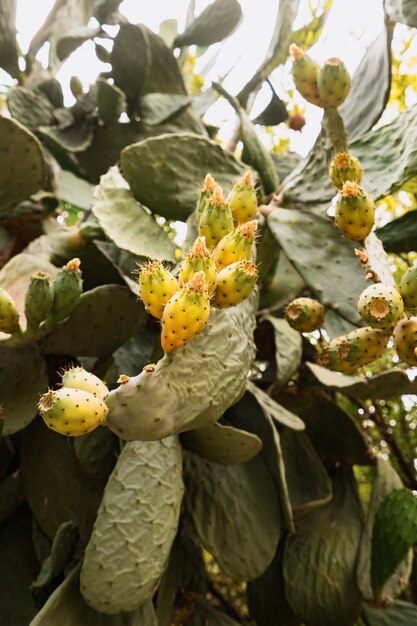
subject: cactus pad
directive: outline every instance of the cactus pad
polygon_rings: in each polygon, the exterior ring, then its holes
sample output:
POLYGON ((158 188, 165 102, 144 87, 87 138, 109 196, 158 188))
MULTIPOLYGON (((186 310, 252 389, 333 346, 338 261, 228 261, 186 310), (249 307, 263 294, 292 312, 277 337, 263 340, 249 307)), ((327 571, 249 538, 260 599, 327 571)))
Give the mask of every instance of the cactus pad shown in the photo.
POLYGON ((233 464, 246 462, 255 456, 259 452, 262 447, 262 442, 255 434, 215 422, 207 426, 184 433, 181 437, 181 441, 184 447, 202 458, 215 463, 226 464, 233 464))

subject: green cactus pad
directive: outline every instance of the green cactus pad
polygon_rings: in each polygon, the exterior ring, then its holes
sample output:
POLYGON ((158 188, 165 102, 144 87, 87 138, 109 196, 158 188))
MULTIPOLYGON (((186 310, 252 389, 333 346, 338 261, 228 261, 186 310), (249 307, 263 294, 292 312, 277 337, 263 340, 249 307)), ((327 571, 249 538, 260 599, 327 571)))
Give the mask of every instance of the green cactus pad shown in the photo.
POLYGON ((139 106, 141 122, 149 126, 159 125, 169 121, 173 121, 176 116, 190 105, 192 101, 192 97, 187 95, 162 93, 149 93, 141 98, 139 106))
POLYGON ((266 570, 273 558, 277 546, 280 533, 280 509, 278 491, 273 478, 260 456, 240 465, 220 465, 206 461, 188 453, 185 457, 185 469, 187 486, 186 501, 202 543, 218 562, 223 572, 240 580, 251 580, 259 576, 266 570))
POLYGON ((360 605, 360 597, 355 578, 354 568, 361 535, 363 520, 362 508, 357 494, 355 481, 349 468, 342 467, 336 475, 334 483, 334 497, 331 502, 316 509, 302 517, 297 524, 297 533, 286 540, 284 563, 285 592, 291 608, 305 623, 323 626, 335 626, 335 624, 353 624, 359 615, 360 605))
POLYGON ((147 316, 143 306, 128 288, 117 285, 104 285, 84 293, 69 319, 58 325, 46 338, 43 345, 43 352, 47 354, 65 354, 73 356, 102 356, 110 354, 130 337, 134 330, 145 324, 147 316))
POLYGON ((175 262, 175 250, 172 241, 164 230, 158 225, 153 216, 149 214, 133 196, 126 181, 121 175, 118 169, 115 165, 106 174, 101 177, 100 184, 96 187, 93 200, 93 212, 107 236, 121 249, 142 257, 147 257, 157 260, 175 262))
POLYGON ((243 164, 213 141, 191 133, 173 133, 158 136, 130 145, 123 150, 120 158, 121 170, 137 200, 155 212, 169 219, 186 219, 194 209, 198 198, 198 181, 202 181, 209 171, 219 184, 225 187, 226 192, 230 190, 238 176, 242 176, 246 169, 243 164), (199 154, 199 159, 195 160, 195 154, 199 154))
POLYGON ((159 442, 132 442, 125 445, 107 484, 81 570, 81 592, 88 604, 101 612, 109 614, 135 610, 151 597, 164 570, 177 529, 183 492, 181 448, 177 438, 172 437, 159 442))
POLYGON ((259 452, 262 447, 262 442, 257 436, 245 431, 215 422, 207 426, 184 433, 181 437, 181 441, 184 447, 202 458, 215 463, 228 464, 244 463, 254 457, 259 452))
POLYGON ((366 619, 366 623, 370 626, 412 626, 417 623, 417 609, 416 605, 402 601, 397 601, 395 604, 384 607, 376 607, 365 604, 363 608, 363 615, 366 619))
POLYGON ((40 354, 38 346, 34 344, 17 350, 4 347, 0 348, 0 364, 1 412, 0 431, 3 436, 11 435, 25 428, 37 415, 37 404, 40 394, 47 390, 48 380, 45 361, 40 354))
POLYGON ((77 526, 73 522, 69 521, 59 526, 53 541, 50 554, 47 559, 43 562, 38 576, 32 585, 32 592, 33 590, 38 598, 46 586, 46 594, 48 584, 60 575, 70 563, 75 552, 79 541, 79 534, 77 526))
POLYGON ((126 109, 125 95, 119 88, 102 78, 96 80, 97 94, 98 119, 105 124, 109 124, 118 122, 120 115, 126 109))
POLYGON ((71 519, 79 528, 81 546, 84 547, 88 542, 98 507, 101 500, 104 483, 92 479, 86 480, 85 474, 80 468, 66 438, 48 429, 40 419, 24 431, 21 449, 21 463, 24 491, 35 519, 45 534, 52 540, 61 524, 71 519))
POLYGON ((251 365, 254 354, 252 335, 255 321, 254 316, 258 301, 256 289, 251 297, 238 306, 211 312, 210 322, 199 336, 180 350, 167 354, 152 368, 146 368, 140 375, 131 378, 117 389, 111 392, 107 400, 110 411, 107 422, 110 429, 124 439, 129 440, 141 439, 145 440, 162 439, 168 435, 207 425, 217 420, 227 408, 240 398, 245 388, 247 373, 251 365), (195 376, 203 361, 207 375, 203 377, 195 376))
POLYGON ((267 393, 250 381, 247 381, 247 390, 253 395, 264 413, 270 417, 278 426, 285 426, 294 430, 300 431, 305 429, 305 424, 298 416, 288 410, 273 399, 267 393))
POLYGON ((261 319, 268 321, 272 326, 274 330, 275 348, 275 357, 277 369, 276 375, 277 383, 281 386, 285 387, 297 370, 301 362, 302 352, 302 339, 300 333, 291 328, 286 320, 270 316, 266 316, 261 319))
POLYGON ((175 40, 174 47, 181 47, 193 44, 199 46, 208 46, 214 43, 221 41, 231 34, 242 18, 242 10, 240 4, 235 0, 216 0, 204 9, 186 28, 175 40))
MULTIPOLYGON (((357 565, 357 578, 359 587, 363 598, 369 601, 373 600, 373 593, 371 585, 371 563, 372 537, 375 520, 378 510, 385 498, 389 494, 394 490, 402 487, 402 481, 390 463, 379 458, 376 465, 371 500, 365 525, 362 536, 357 565)), ((397 567, 385 584, 384 589, 386 597, 395 597, 403 591, 407 583, 410 573, 412 561, 412 554, 408 553, 397 567)), ((379 547, 380 553, 384 552, 384 548, 379 547)))
POLYGON ((0 116, 0 151, 2 166, 0 177, 0 215, 7 213, 17 204, 27 199, 44 186, 46 177, 46 167, 40 142, 30 131, 14 120, 0 116))
POLYGON ((384 591, 384 585, 394 572, 400 563, 405 559, 410 548, 417 544, 417 497, 409 490, 404 488, 391 491, 385 498, 377 510, 373 527, 372 536, 371 567, 371 583, 375 598, 379 601, 384 591))
POLYGON ((39 95, 29 90, 22 87, 15 87, 7 93, 7 105, 10 112, 11 116, 26 128, 33 132, 38 130, 39 126, 45 126, 52 125, 56 123, 52 107, 46 98, 39 95))
POLYGON ((16 37, 16 0, 11 0, 3 5, 0 17, 0 67, 14 77, 18 77, 20 73, 18 62, 19 52, 16 37))
POLYGON ((85 474, 90 478, 100 480, 107 480, 113 468, 116 461, 116 457, 119 447, 119 442, 117 437, 106 428, 99 428, 88 434, 74 438, 73 443, 73 449, 77 462, 85 474))

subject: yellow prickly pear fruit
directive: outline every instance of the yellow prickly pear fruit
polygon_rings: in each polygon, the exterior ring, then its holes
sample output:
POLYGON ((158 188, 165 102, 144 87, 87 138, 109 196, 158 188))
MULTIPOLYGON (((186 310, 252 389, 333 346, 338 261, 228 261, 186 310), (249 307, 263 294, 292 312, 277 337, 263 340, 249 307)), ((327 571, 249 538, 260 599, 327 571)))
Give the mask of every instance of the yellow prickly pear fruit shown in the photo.
POLYGON ((257 199, 252 172, 249 170, 245 175, 236 182, 228 197, 228 203, 235 221, 239 224, 256 219, 257 209, 257 199))
POLYGON ((330 58, 325 63, 321 69, 317 78, 319 96, 326 108, 336 108, 344 102, 350 90, 351 82, 350 76, 343 62, 337 58, 330 58))
POLYGON ((350 373, 359 367, 370 363, 381 357, 388 342, 389 334, 383 330, 367 327, 357 329, 346 335, 337 338, 331 341, 327 347, 323 350, 319 358, 321 363, 330 369, 346 373, 350 373))
POLYGON ((417 366, 417 317, 409 317, 411 318, 401 320, 395 327, 393 334, 394 347, 399 357, 406 363, 412 366, 417 366))
POLYGON ((213 294, 216 288, 217 282, 217 272, 216 265, 213 259, 210 258, 210 252, 206 246, 204 237, 197 237, 193 245, 184 262, 184 264, 178 276, 179 286, 182 287, 190 280, 193 275, 200 271, 204 272, 205 278, 208 285, 209 294, 213 294))
POLYGON ((292 76, 296 87, 299 92, 307 101, 320 107, 324 108, 324 104, 320 97, 319 93, 317 81, 321 66, 295 44, 291 44, 289 51, 293 59, 292 72, 292 76))
POLYGON ((239 226, 221 239, 213 251, 211 255, 215 262, 218 269, 220 269, 238 261, 246 260, 250 261, 252 260, 255 241, 255 235, 258 223, 257 220, 252 220, 239 226))
POLYGON ((214 178, 208 173, 205 178, 203 186, 200 190, 199 196, 196 209, 197 211, 196 217, 198 226, 201 215, 205 207, 207 202, 211 197, 215 189, 220 186, 216 182, 214 178))
POLYGON ((312 332, 318 329, 323 324, 326 310, 322 304, 312 298, 302 297, 294 300, 288 305, 285 311, 286 318, 291 327, 300 332, 312 332))
POLYGON ((417 310, 417 263, 409 268, 402 277, 399 288, 400 293, 403 299, 404 304, 405 308, 412 311, 417 310))
POLYGON ((66 388, 74 388, 88 392, 95 396, 104 400, 109 395, 109 390, 102 380, 82 367, 75 366, 70 368, 63 373, 62 378, 62 386, 66 388))
POLYGON ((233 219, 231 211, 229 207, 226 203, 221 189, 218 185, 208 200, 202 213, 201 214, 198 226, 199 235, 205 237, 206 245, 211 249, 228 233, 233 229, 233 219))
POLYGON ((49 428, 61 434, 68 436, 78 436, 86 434, 105 422, 108 412, 108 408, 103 400, 84 390, 64 387, 55 391, 49 391, 41 397, 38 407, 40 414, 49 428))
POLYGON ((245 260, 234 263, 223 268, 218 275, 218 283, 213 302, 217 307, 222 308, 234 306, 244 301, 252 292, 258 277, 258 272, 256 266, 250 261, 245 260))
POLYGON ((0 287, 0 331, 2 332, 11 334, 19 330, 19 314, 14 300, 6 290, 0 287))
POLYGON ((156 261, 152 261, 140 266, 139 287, 140 295, 145 307, 149 313, 158 319, 161 319, 165 305, 179 288, 178 280, 166 269, 162 263, 156 261))
POLYGON ((329 175, 334 185, 337 189, 341 189, 346 181, 351 181, 359 184, 361 180, 363 171, 360 161, 354 156, 347 152, 338 152, 333 158, 329 167, 329 175))
POLYGON ((404 304, 400 293, 393 287, 380 283, 373 284, 366 288, 361 294, 358 300, 358 311, 364 321, 370 326, 374 328, 389 329, 400 320, 404 313, 404 304))
POLYGON ((201 271, 196 273, 184 287, 175 293, 165 307, 162 318, 161 344, 164 351, 171 352, 183 346, 203 330, 207 323, 210 313, 210 302, 207 283, 205 279, 204 272, 201 271))
POLYGON ((352 240, 360 242, 364 240, 370 233, 374 225, 375 207, 373 200, 356 182, 346 181, 343 186, 337 197, 335 209, 335 221, 338 227, 343 231, 346 236, 352 240))

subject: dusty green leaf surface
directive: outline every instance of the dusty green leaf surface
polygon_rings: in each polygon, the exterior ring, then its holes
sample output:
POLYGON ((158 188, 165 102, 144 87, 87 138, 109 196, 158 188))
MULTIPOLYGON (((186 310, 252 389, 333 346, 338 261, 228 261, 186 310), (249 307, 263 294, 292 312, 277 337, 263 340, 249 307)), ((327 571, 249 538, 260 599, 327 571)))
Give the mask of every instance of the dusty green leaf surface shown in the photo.
POLYGON ((277 381, 280 386, 285 386, 298 369, 301 361, 302 351, 302 335, 290 327, 289 323, 284 319, 276 318, 269 315, 261 319, 267 320, 273 327, 275 339, 275 346, 277 370, 277 381))
POLYGON ((128 182, 135 197, 142 203, 153 211, 169 219, 186 219, 195 208, 198 197, 198 187, 202 184, 208 171, 224 187, 226 193, 230 190, 236 179, 244 173, 246 167, 230 153, 213 141, 191 133, 173 133, 147 139, 129 146, 122 151, 120 161, 122 174, 128 182), (198 153, 199 159, 194 158, 198 153))
POLYGON ((387 17, 394 22, 400 22, 412 27, 417 27, 417 8, 413 0, 387 0, 384 4, 384 9, 387 17))
POLYGON ((88 478, 100 480, 107 480, 116 462, 117 456, 119 449, 119 440, 108 428, 98 428, 90 433, 73 438, 73 448, 76 459, 80 467, 88 478))
POLYGON ((23 348, 15 349, 0 347, 0 431, 3 436, 11 435, 25 428, 37 415, 37 405, 40 395, 48 390, 48 379, 45 362, 41 355, 37 343, 23 348))
POLYGON ((112 75, 116 86, 120 88, 126 95, 129 103, 134 107, 141 92, 148 72, 149 54, 147 42, 142 30, 139 26, 132 24, 123 24, 120 29, 115 39, 111 57, 112 71, 112 75))
POLYGON ((175 262, 175 246, 164 230, 157 223, 154 218, 134 197, 126 181, 121 175, 118 169, 115 165, 106 174, 101 177, 100 183, 95 189, 92 208, 94 214, 107 236, 120 248, 138 256, 147 257, 154 259, 175 262))
POLYGON ((16 27, 15 23, 16 17, 16 0, 4 0, 2 3, 2 9, 0 15, 0 67, 13 76, 17 76, 19 73, 18 56, 18 49, 16 39, 16 27))
POLYGON ((215 421, 243 395, 246 384, 246 378, 254 357, 253 331, 255 324, 254 316, 258 302, 256 289, 251 297, 237 306, 211 310, 209 322, 201 334, 177 351, 165 354, 152 371, 144 371, 110 393, 107 402, 110 409, 107 422, 110 429, 123 439, 130 440, 140 439, 145 440, 162 439, 168 435, 201 427, 215 421), (195 375, 204 363, 204 376, 195 375))
POLYGON ((237 26, 242 16, 242 10, 238 0, 215 0, 199 14, 175 40, 174 47, 181 47, 193 44, 200 46, 207 46, 220 41, 227 37, 237 26))
POLYGON ((162 93, 149 93, 142 97, 139 104, 141 121, 149 126, 161 124, 170 120, 190 105, 192 101, 192 97, 187 95, 162 93))
MULTIPOLYGON (((391 491, 402 487, 402 482, 400 478, 388 461, 377 459, 376 470, 372 492, 372 496, 364 529, 363 531, 357 565, 357 577, 358 583, 362 596, 367 600, 373 600, 373 593, 371 585, 371 566, 372 534, 375 521, 375 517, 380 506, 385 498, 391 491)), ((409 577, 412 563, 412 554, 409 553, 386 583, 384 587, 386 596, 394 597, 400 593, 409 577)))
POLYGON ((351 471, 347 468, 341 468, 334 482, 334 496, 332 501, 314 510, 300 519, 297 525, 297 533, 287 539, 284 556, 284 572, 286 596, 294 612, 307 624, 325 626, 351 626, 359 615, 360 605, 360 596, 355 577, 355 566, 362 528, 362 510, 351 471))
POLYGON ((182 478, 182 454, 178 438, 173 437, 156 442, 132 442, 125 445, 106 486, 91 538, 86 550, 80 578, 82 595, 90 606, 104 613, 113 614, 123 611, 132 611, 143 605, 153 594, 166 565, 171 547, 176 534, 184 488, 182 478))
POLYGON ((412 210, 398 218, 393 220, 375 231, 387 252, 403 253, 412 251, 417 248, 417 210, 412 210))
POLYGON ((58 192, 58 196, 65 201, 79 208, 86 210, 90 209, 93 195, 93 186, 86 181, 65 170, 61 170, 59 175, 58 192))
POLYGON ((240 580, 250 580, 262 574, 273 559, 280 535, 280 508, 277 488, 273 478, 260 456, 240 465, 220 465, 206 461, 195 455, 186 454, 185 461, 186 500, 200 538, 205 547, 215 558, 225 573, 240 580))
POLYGON ((397 601, 394 605, 383 608, 378 608, 365 604, 363 607, 363 614, 366 619, 369 626, 412 626, 417 623, 417 607, 413 604, 402 601, 397 601))
POLYGON ((288 410, 277 402, 261 389, 257 387, 254 383, 248 382, 247 389, 255 398, 264 413, 270 417, 275 422, 279 425, 282 425, 297 431, 304 430, 305 425, 301 419, 296 415, 288 410))
POLYGON ((61 39, 65 38, 73 31, 87 24, 92 16, 93 12, 93 0, 68 0, 60 5, 48 32, 48 40, 50 44, 49 63, 50 67, 56 71, 61 66, 62 60, 58 53, 57 47, 61 39))
POLYGON ((76 550, 79 539, 79 534, 77 526, 73 522, 69 521, 62 524, 58 529, 53 541, 50 554, 47 559, 43 562, 39 574, 33 584, 32 589, 40 590, 63 572, 65 568, 69 565, 76 550))
POLYGON ((97 96, 98 117, 104 124, 117 123, 121 114, 126 109, 125 95, 119 88, 104 79, 100 78, 96 80, 97 96))
POLYGON ((36 131, 39 126, 45 126, 56 123, 53 113, 53 109, 46 99, 23 87, 14 87, 7 93, 7 104, 10 114, 19 122, 32 131, 36 131))

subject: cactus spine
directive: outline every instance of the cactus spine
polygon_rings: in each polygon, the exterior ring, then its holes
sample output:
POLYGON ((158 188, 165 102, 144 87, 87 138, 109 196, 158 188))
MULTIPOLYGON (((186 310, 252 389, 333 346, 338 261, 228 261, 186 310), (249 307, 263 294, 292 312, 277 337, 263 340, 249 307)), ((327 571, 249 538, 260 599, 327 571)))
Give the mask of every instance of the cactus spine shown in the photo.
POLYGON ((181 289, 174 294, 165 307, 162 318, 162 325, 161 340, 162 348, 167 352, 171 352, 183 346, 203 330, 207 323, 210 313, 210 303, 208 291, 208 286, 204 276, 204 272, 200 271, 192 277, 190 281, 181 289))
POLYGON ((219 241, 228 233, 233 229, 233 219, 231 211, 229 207, 225 202, 221 188, 217 186, 212 195, 208 200, 200 216, 198 227, 199 235, 205 237, 206 244, 210 249, 214 248, 219 241))
POLYGON ((140 296, 145 307, 149 313, 158 319, 161 319, 165 305, 179 288, 178 280, 166 269, 162 263, 154 261, 145 264, 140 267, 139 284, 139 288, 140 296))
POLYGON ((62 386, 66 388, 73 388, 85 391, 90 393, 96 397, 103 400, 109 395, 109 390, 102 380, 82 367, 71 367, 62 374, 62 386))
POLYGON ((52 309, 53 301, 53 292, 51 287, 49 274, 42 272, 38 272, 32 276, 25 296, 25 314, 27 321, 27 328, 29 332, 34 333, 42 322, 46 319, 52 309))
POLYGON ((0 332, 8 333, 11 334, 19 330, 19 313, 14 300, 6 290, 0 287, 0 332))
POLYGON ((399 357, 406 363, 413 366, 417 366, 417 317, 411 317, 408 319, 403 319, 396 325, 393 333, 394 347, 399 357))
POLYGON ((56 276, 52 286, 53 292, 53 302, 51 310, 45 321, 46 325, 50 326, 64 319, 69 316, 79 301, 82 291, 82 278, 80 268, 80 259, 74 258, 65 265, 56 276))
POLYGON ((292 72, 292 76, 296 87, 300 94, 309 102, 323 108, 324 104, 319 94, 317 79, 320 71, 320 65, 304 52, 295 44, 291 44, 290 49, 290 53, 293 59, 292 72))
POLYGON ((256 192, 253 180, 252 172, 249 170, 243 177, 236 182, 228 197, 228 203, 233 215, 234 220, 238 225, 255 219, 257 214, 257 199, 256 192))
POLYGON ((239 262, 234 263, 224 268, 219 272, 217 289, 214 296, 213 303, 220 308, 230 307, 238 304, 244 301, 252 292, 257 280, 258 274, 256 267, 252 262, 244 260, 239 262))
POLYGON ((373 228, 375 211, 375 206, 371 197, 356 183, 351 181, 346 181, 338 195, 335 208, 335 220, 338 227, 343 231, 346 236, 352 240, 360 242, 364 240, 369 234, 373 228))
POLYGON ((55 391, 49 391, 41 397, 38 406, 40 414, 49 428, 61 434, 68 436, 79 436, 90 432, 100 425, 104 423, 108 412, 108 408, 104 402, 99 398, 88 392, 83 390, 64 387, 55 391))
POLYGON ((286 318, 291 327, 300 332, 312 332, 318 329, 323 324, 326 310, 322 304, 312 298, 302 297, 294 300, 288 305, 285 311, 286 318))
POLYGON ((343 62, 337 58, 330 58, 325 63, 318 74, 317 81, 319 96, 326 108, 336 108, 344 102, 350 90, 351 82, 350 76, 343 62))
POLYGON ((256 219, 241 225, 221 239, 212 253, 212 257, 216 263, 216 266, 220 269, 238 261, 246 260, 250 261, 252 260, 255 241, 255 235, 258 223, 256 219))
POLYGON ((213 259, 210 258, 210 252, 206 246, 204 237, 198 237, 195 241, 189 253, 186 258, 178 277, 180 287, 183 287, 191 278, 195 274, 200 271, 203 271, 208 285, 209 294, 213 294, 216 288, 217 282, 217 272, 216 265, 213 259))
POLYGON ((361 180, 363 172, 362 166, 359 159, 347 152, 338 152, 333 158, 329 167, 329 175, 333 184, 337 189, 341 189, 346 181, 350 181, 359 184, 361 180))
POLYGON ((358 310, 363 320, 370 326, 374 328, 387 329, 391 328, 404 314, 404 305, 400 294, 395 288, 381 283, 371 285, 362 292, 358 301, 358 310))
POLYGON ((417 263, 408 269, 402 277, 399 288, 400 293, 403 299, 404 305, 406 309, 413 311, 417 308, 417 263))

